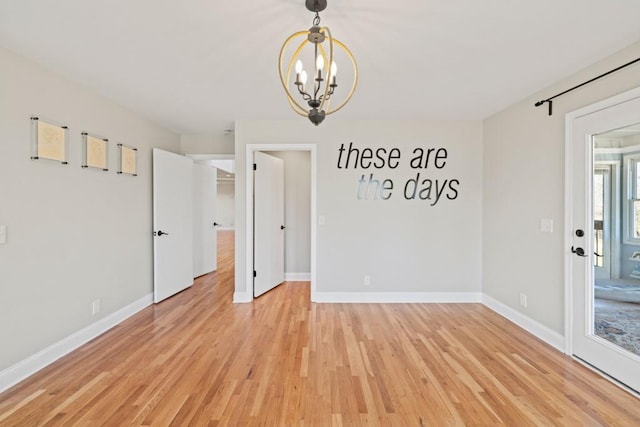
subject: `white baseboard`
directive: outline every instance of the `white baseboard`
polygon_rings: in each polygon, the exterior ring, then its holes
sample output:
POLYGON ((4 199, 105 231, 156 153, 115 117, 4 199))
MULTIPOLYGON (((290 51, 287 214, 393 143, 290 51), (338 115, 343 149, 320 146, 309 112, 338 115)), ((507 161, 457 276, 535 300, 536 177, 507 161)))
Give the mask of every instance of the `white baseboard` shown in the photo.
MULTIPOLYGON (((473 292, 370 292, 366 293, 356 292, 315 292, 312 296, 312 301, 318 303, 481 303, 534 335, 560 351, 564 352, 564 337, 558 333, 523 314, 485 294, 473 292)), ((0 373, 0 393, 4 391, 65 355, 110 329, 151 304, 153 300, 153 295, 149 294, 54 344, 6 369, 0 373)), ((247 303, 253 301, 253 296, 247 292, 235 292, 233 296, 233 303, 247 303)))
POLYGON ((564 336, 504 304, 482 293, 467 292, 419 292, 415 293, 405 292, 396 293, 392 292, 372 292, 368 293, 354 292, 316 292, 311 296, 312 302, 319 303, 481 303, 534 335, 560 351, 564 353, 564 336))
POLYGON ((248 303, 253 301, 253 296, 251 293, 247 292, 235 292, 233 295, 233 303, 248 303))
POLYGON ((563 353, 565 352, 565 341, 563 336, 555 331, 523 314, 522 313, 483 293, 482 298, 482 303, 489 308, 547 343, 563 353))
POLYGON ((6 390, 60 358, 105 332, 149 305, 153 303, 153 294, 148 294, 132 303, 59 341, 0 372, 0 392, 6 390))
POLYGON ((482 298, 482 294, 473 292, 315 292, 312 296, 312 302, 321 303, 480 303, 482 298))
POLYGON ((303 281, 307 282, 311 281, 311 273, 285 273, 285 281, 303 281))

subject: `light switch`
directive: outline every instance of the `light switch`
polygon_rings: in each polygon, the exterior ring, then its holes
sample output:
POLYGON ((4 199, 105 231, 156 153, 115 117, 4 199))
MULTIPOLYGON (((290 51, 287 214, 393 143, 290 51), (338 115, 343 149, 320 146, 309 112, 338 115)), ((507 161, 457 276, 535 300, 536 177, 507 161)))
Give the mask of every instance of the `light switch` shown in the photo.
POLYGON ((552 233, 553 231, 553 219, 547 218, 542 218, 541 220, 541 224, 540 228, 542 233, 543 232, 552 233))
POLYGON ((6 244, 7 242, 7 226, 5 225, 0 225, 0 244, 6 244))

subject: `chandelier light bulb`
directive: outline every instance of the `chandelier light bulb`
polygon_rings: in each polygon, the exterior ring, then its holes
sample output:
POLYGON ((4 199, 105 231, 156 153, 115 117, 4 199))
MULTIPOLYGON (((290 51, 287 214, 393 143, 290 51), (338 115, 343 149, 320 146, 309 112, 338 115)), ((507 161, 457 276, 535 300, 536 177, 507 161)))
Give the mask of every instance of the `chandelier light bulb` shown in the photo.
POLYGON ((307 75, 306 71, 302 70, 302 72, 300 74, 300 80, 303 86, 303 88, 307 81, 307 75))
POLYGON ((331 83, 331 87, 337 87, 336 74, 337 76, 337 66, 335 62, 333 60, 330 69, 331 83))
POLYGON ((301 60, 297 60, 296 64, 295 65, 295 70, 298 74, 302 72, 303 68, 303 66, 301 60))
POLYGON ((317 70, 322 70, 324 66, 324 60, 321 55, 318 55, 316 61, 316 66, 317 70))

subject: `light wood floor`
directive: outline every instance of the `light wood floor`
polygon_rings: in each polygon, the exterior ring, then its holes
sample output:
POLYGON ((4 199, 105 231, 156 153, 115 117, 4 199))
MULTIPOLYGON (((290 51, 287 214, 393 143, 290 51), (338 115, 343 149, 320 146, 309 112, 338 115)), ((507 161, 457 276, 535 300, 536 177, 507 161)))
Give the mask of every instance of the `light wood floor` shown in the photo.
POLYGON ((310 304, 307 283, 286 283, 250 304, 232 304, 233 280, 232 233, 222 234, 228 245, 221 254, 218 273, 201 277, 191 289, 150 307, 8 391, 0 395, 0 425, 110 425, 382 425, 415 426, 473 425, 605 425, 640 426, 640 401, 479 304, 310 304))

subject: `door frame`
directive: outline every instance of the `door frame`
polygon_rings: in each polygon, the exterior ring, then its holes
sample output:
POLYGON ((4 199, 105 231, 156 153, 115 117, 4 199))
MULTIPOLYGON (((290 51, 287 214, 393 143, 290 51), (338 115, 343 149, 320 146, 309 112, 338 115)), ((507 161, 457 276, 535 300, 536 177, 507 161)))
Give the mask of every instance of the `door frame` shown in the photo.
POLYGON ((564 229, 564 251, 565 257, 564 261, 565 273, 564 277, 565 285, 564 293, 565 301, 565 341, 564 350, 566 354, 572 356, 573 352, 573 335, 575 331, 573 323, 574 306, 573 301, 573 275, 572 262, 574 255, 570 250, 574 240, 572 227, 574 210, 573 201, 574 194, 573 181, 573 151, 574 121, 582 117, 640 97, 640 87, 628 91, 568 113, 565 116, 565 206, 564 229))
POLYGON ((245 200, 246 204, 245 215, 246 232, 245 241, 245 269, 246 291, 249 302, 253 300, 253 280, 254 262, 253 258, 254 244, 254 217, 253 194, 254 190, 253 177, 254 152, 259 151, 306 151, 310 153, 311 177, 311 215, 310 222, 311 226, 310 257, 311 291, 310 295, 311 301, 315 300, 316 289, 317 253, 317 215, 316 211, 317 201, 317 148, 315 144, 246 144, 245 175, 246 195, 245 200))
POLYGON ((231 160, 235 161, 235 154, 185 154, 185 156, 191 158, 195 161, 210 160, 231 160))

